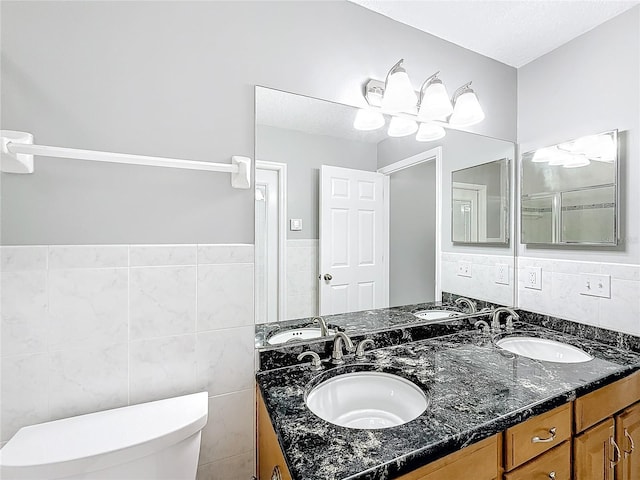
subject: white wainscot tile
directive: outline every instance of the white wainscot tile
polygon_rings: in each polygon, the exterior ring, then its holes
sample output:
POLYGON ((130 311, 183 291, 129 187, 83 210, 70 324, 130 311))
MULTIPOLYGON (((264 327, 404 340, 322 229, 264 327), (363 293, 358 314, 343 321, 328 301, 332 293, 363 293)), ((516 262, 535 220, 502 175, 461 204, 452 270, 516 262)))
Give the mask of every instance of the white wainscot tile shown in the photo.
POLYGON ((196 265, 197 261, 197 246, 195 245, 130 245, 130 264, 132 267, 141 266, 158 266, 181 265, 196 265))
POLYGON ((98 348, 127 341, 128 273, 127 269, 78 269, 74 270, 50 270, 49 275, 49 321, 50 329, 49 340, 51 350, 76 347, 98 348))
POLYGON ((209 398, 209 415, 208 422, 203 431, 202 438, 201 453, 199 463, 204 464, 249 452, 254 449, 254 426, 255 414, 254 395, 253 390, 248 390, 225 395, 209 398))
POLYGON ((34 353, 46 351, 48 327, 47 318, 47 272, 43 270, 30 270, 32 271, 2 272, 0 290, 2 338, 1 348, 2 356, 34 353))
POLYGON ((214 462, 199 466, 197 474, 196 480, 249 480, 255 473, 255 461, 253 452, 247 452, 247 453, 231 457, 214 462))
POLYGON ((130 268, 130 332, 132 340, 189 333, 193 333, 195 329, 196 317, 196 285, 197 269, 194 265, 190 267, 164 267, 130 268))
POLYGON ((214 264, 237 263, 254 263, 254 245, 250 244, 237 244, 225 245, 221 244, 205 245, 198 245, 198 264, 214 264))
POLYGON ((253 326, 198 333, 196 346, 197 356, 198 389, 208 391, 210 396, 233 392, 251 388, 253 384, 254 366, 254 350, 255 336, 253 326))
POLYGON ((552 267, 554 273, 560 273, 573 275, 588 274, 596 274, 600 272, 601 268, 601 263, 555 260, 552 267))
POLYGON ((620 280, 613 278, 611 281, 611 299, 604 298, 600 299, 599 312, 599 326, 605 328, 630 334, 640 336, 640 281, 620 280))
POLYGON ((177 396, 196 392, 196 338, 194 334, 176 336, 130 342, 130 400, 132 404, 177 396))
POLYGON ((128 400, 128 393, 127 344, 121 344, 99 349, 83 348, 60 351, 51 353, 50 358, 50 378, 49 393, 51 414, 52 418, 61 418, 125 406, 128 400))
MULTIPOLYGON (((557 273, 553 272, 552 277, 552 315, 585 324, 594 325, 598 325, 598 315, 599 299, 596 297, 581 295, 582 283, 580 275, 576 275, 557 273)), ((544 286, 544 276, 543 278, 543 288, 544 286)))
POLYGON ((2 246, 0 249, 0 270, 4 272, 26 270, 41 270, 47 268, 47 246, 2 246))
POLYGON ((600 273, 605 274, 611 275, 611 277, 616 279, 623 280, 637 281, 640 282, 640 265, 614 264, 602 264, 600 273))
POLYGON ((215 329, 250 325, 254 325, 254 277, 252 264, 237 264, 233 265, 199 265, 198 270, 198 330, 202 331, 215 329))
POLYGON ((3 357, 1 361, 1 389, 0 406, 1 430, 0 439, 4 441, 9 440, 16 432, 21 427, 43 422, 49 419, 47 390, 48 382, 48 354, 38 354, 23 356, 3 357))
POLYGON ((124 245, 73 245, 69 246, 49 246, 49 269, 80 268, 103 268, 124 267, 128 267, 128 246, 124 245))

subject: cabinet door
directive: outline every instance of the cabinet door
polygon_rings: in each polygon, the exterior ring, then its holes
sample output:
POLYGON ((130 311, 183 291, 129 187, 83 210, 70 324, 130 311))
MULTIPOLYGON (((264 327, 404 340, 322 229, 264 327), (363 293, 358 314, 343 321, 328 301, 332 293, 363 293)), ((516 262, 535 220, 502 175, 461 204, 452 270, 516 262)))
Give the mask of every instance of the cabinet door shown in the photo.
POLYGON ((615 455, 613 443, 614 439, 614 421, 612 418, 606 420, 587 430, 580 435, 574 438, 574 480, 613 480, 614 465, 612 461, 615 455))
POLYGON ((270 480, 278 477, 273 475, 276 470, 280 472, 280 478, 283 480, 293 480, 287 468, 285 460, 281 451, 279 443, 259 390, 257 391, 258 407, 258 480, 270 480))
POLYGON ((616 467, 616 480, 640 480, 640 403, 636 403, 635 405, 627 409, 616 417, 616 431, 617 443, 621 451, 621 457, 620 461, 616 467))

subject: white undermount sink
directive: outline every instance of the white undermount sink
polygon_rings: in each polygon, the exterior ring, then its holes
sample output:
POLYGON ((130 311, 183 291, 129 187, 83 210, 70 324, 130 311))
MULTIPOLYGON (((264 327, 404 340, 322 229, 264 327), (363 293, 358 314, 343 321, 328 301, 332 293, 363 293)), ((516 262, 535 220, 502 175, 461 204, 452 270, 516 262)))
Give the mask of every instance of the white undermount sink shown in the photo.
MULTIPOLYGON (((283 331, 273 335, 267 339, 267 343, 271 345, 278 345, 293 341, 297 341, 310 340, 322 337, 321 329, 317 327, 306 327, 302 328, 297 328, 283 331)), ((328 336, 332 336, 335 334, 335 330, 329 329, 327 333, 328 336)))
POLYGON ((462 315, 461 313, 448 310, 425 310, 419 311, 414 313, 413 315, 420 319, 427 320, 436 320, 455 317, 462 315))
POLYGON ((422 414, 427 409, 427 398, 423 391, 410 381, 396 375, 378 372, 361 372, 338 375, 321 383, 311 390, 306 399, 307 406, 315 414, 326 421, 344 427, 358 429, 379 429, 393 427, 407 423, 422 414))
POLYGON ((534 337, 522 336, 511 336, 497 341, 496 345, 501 348, 508 351, 519 355, 538 360, 561 363, 580 363, 589 361, 594 358, 582 350, 576 347, 557 341, 534 337))

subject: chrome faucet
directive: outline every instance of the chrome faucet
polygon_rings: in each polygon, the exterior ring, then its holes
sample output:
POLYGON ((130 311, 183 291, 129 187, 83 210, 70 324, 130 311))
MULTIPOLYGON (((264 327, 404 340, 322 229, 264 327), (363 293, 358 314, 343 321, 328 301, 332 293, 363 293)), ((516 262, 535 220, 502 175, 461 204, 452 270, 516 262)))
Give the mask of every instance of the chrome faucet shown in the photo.
POLYGON ((355 352, 355 359, 356 361, 360 361, 365 359, 365 348, 368 344, 372 347, 376 346, 375 345, 372 339, 365 339, 361 341, 360 341, 357 346, 355 352))
POLYGON ((322 317, 318 316, 319 317, 314 317, 312 320, 312 324, 318 323, 320 328, 321 336, 324 337, 328 335, 328 329, 327 325, 325 321, 322 317))
POLYGON ((321 368, 321 361, 320 357, 316 352, 310 351, 306 351, 298 355, 297 359, 300 361, 301 360, 307 356, 311 356, 312 360, 311 361, 311 370, 320 370, 321 368))
POLYGON ((492 321, 491 326, 493 333, 501 331, 500 319, 501 313, 508 313, 506 324, 506 331, 509 332, 513 331, 513 320, 519 320, 519 315, 513 310, 507 307, 499 307, 493 311, 492 321))
POLYGON ((459 298, 455 300, 455 304, 462 309, 462 305, 464 305, 467 307, 468 311, 467 313, 472 314, 477 312, 477 308, 475 303, 468 299, 464 297, 459 297, 459 298))
POLYGON ((336 332, 334 336, 334 342, 332 354, 331 358, 332 358, 331 362, 336 365, 339 365, 344 363, 342 350, 343 346, 343 342, 348 353, 353 352, 355 348, 350 338, 343 332, 336 332))

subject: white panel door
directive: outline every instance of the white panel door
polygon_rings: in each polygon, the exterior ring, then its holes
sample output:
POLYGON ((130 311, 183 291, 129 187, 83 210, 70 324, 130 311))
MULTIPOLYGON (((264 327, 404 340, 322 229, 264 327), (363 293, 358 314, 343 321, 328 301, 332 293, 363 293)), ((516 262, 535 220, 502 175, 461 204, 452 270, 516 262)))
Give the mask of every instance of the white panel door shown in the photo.
POLYGON ((327 166, 322 166, 320 178, 320 222, 319 226, 320 246, 319 256, 320 264, 319 292, 320 296, 320 315, 324 315, 386 307, 384 304, 386 284, 383 265, 384 245, 384 227, 385 217, 383 193, 383 175, 379 173, 327 166))

